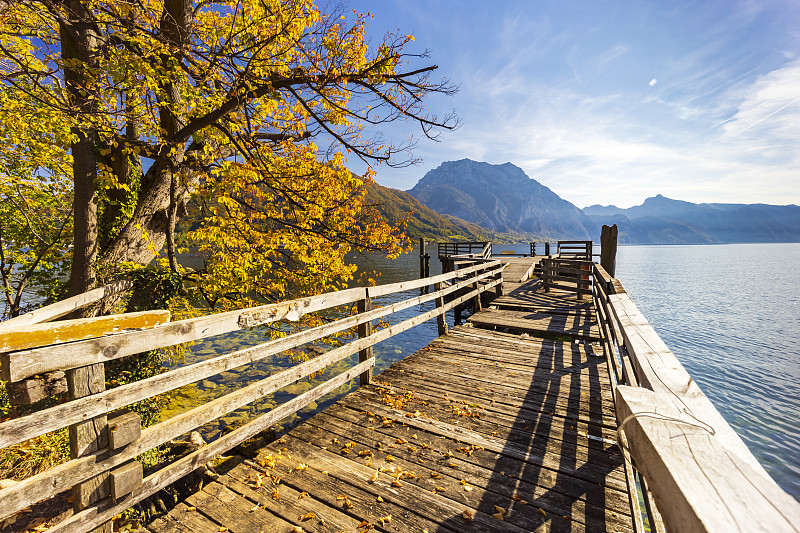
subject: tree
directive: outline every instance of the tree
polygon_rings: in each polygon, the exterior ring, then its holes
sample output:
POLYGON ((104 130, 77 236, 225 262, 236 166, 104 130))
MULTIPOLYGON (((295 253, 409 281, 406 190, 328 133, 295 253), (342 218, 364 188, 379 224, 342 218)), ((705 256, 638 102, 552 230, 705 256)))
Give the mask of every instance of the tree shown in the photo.
MULTIPOLYGON (((113 275, 115 267, 126 260, 145 265, 166 246, 169 266, 177 271, 175 226, 191 196, 199 203, 191 236, 210 259, 204 276, 196 278, 209 302, 245 306, 256 295, 269 299, 320 291, 342 282, 353 272, 344 255, 353 248, 399 253, 403 228, 391 228, 375 213, 363 207, 364 188, 373 174, 360 178, 346 170, 346 155, 372 163, 405 164, 396 155, 409 146, 394 146, 377 137, 362 136, 365 127, 376 128, 399 117, 416 121, 425 135, 434 138, 439 127, 454 128, 456 118, 429 116, 421 105, 428 94, 453 92, 446 80, 432 81, 429 77, 436 66, 413 67, 410 63, 423 57, 405 52, 411 36, 389 35, 370 51, 364 36, 368 15, 321 12, 311 0, 256 0, 191 2, 187 0, 46 0, 4 5, 0 14, 0 77, 7 92, 23 95, 70 135, 53 143, 70 154, 75 224, 70 293, 82 292, 113 275)), ((12 146, 26 142, 23 135, 12 146)))
POLYGON ((27 293, 38 293, 39 297, 50 298, 55 296, 59 280, 68 274, 68 262, 71 256, 72 224, 71 208, 72 198, 71 180, 67 177, 72 159, 63 147, 69 142, 69 128, 59 128, 59 116, 40 107, 23 92, 9 90, 8 86, 0 86, 0 164, 0 276, 6 317, 16 316, 24 309, 23 296, 27 293))

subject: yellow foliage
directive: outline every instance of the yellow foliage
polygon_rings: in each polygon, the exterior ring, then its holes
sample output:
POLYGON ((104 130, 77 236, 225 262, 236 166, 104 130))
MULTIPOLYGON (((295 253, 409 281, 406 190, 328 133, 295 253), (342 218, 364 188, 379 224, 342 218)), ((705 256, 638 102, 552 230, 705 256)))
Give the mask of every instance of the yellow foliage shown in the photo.
POLYGON ((397 149, 377 138, 362 138, 365 127, 373 128, 397 117, 415 119, 429 137, 433 127, 455 125, 450 115, 442 120, 427 115, 421 103, 426 94, 453 92, 446 82, 430 82, 427 75, 436 67, 410 68, 404 48, 414 37, 392 34, 371 50, 365 39, 367 15, 322 12, 312 0, 231 0, 185 3, 186 21, 166 12, 164 0, 129 2, 97 0, 84 4, 96 35, 89 63, 63 58, 58 21, 72 17, 63 3, 40 1, 9 3, 0 14, 0 102, 4 110, 2 160, 25 156, 30 175, 45 167, 58 176, 70 175, 69 147, 79 132, 93 132, 101 212, 115 213, 113 220, 102 227, 100 261, 124 227, 135 228, 153 244, 154 254, 162 253, 163 230, 151 221, 166 210, 163 183, 171 183, 173 205, 194 196, 200 208, 189 237, 208 260, 208 268, 193 279, 208 301, 223 309, 321 292, 344 286, 355 272, 345 255, 354 250, 380 250, 394 257, 405 247, 403 227, 391 227, 364 201, 365 187, 374 171, 361 178, 348 171, 345 153, 371 163, 391 160, 397 149), (29 134, 32 123, 55 125, 47 136, 29 134), (66 72, 78 73, 82 86, 70 92, 66 72))

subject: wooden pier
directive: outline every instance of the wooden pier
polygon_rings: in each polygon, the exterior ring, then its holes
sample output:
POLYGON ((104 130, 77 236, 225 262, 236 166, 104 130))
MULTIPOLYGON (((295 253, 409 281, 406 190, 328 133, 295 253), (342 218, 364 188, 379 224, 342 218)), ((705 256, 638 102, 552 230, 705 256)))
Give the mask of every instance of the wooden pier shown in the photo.
MULTIPOLYGON (((71 489, 80 497, 73 515, 48 531, 109 531, 109 519, 355 378, 362 386, 261 449, 255 458, 232 457, 195 493, 145 527, 148 532, 354 532, 637 531, 671 531, 797 531, 800 505, 774 483, 640 314, 620 283, 589 256, 575 256, 574 244, 564 244, 565 256, 509 258, 487 255, 486 243, 477 254, 454 245, 446 259, 454 270, 432 277, 376 287, 356 288, 273 305, 162 324, 160 314, 146 330, 99 333, 95 323, 88 338, 81 324, 59 326, 59 344, 6 349, 0 360, 4 380, 40 398, 57 391, 65 370, 100 367, 105 360, 273 322, 295 323, 308 313, 338 309, 342 318, 252 347, 229 353, 111 390, 96 390, 30 415, 0 423, 0 448, 67 426, 78 427, 91 420, 99 435, 94 447, 79 452, 67 463, 0 490, 0 519, 21 512, 43 497, 71 489), (350 329, 358 336, 346 344, 143 430, 124 406, 350 329), (146 477, 136 456, 357 353, 359 363, 146 477), (373 378, 373 345, 433 318, 441 336, 373 378), (431 301, 433 308, 379 330, 372 322, 431 301), (466 324, 447 328, 445 312, 471 303, 473 311, 466 324), (407 298, 379 307, 375 299, 403 292, 407 298)), ((101 298, 113 288, 18 319, 15 332, 101 298)))
MULTIPOLYGON (((363 531, 372 528, 384 531, 632 531, 631 509, 623 459, 616 445, 614 407, 611 383, 601 347, 561 340, 526 337, 469 326, 457 326, 415 354, 396 363, 366 386, 310 419, 262 451, 257 459, 240 464, 167 516, 148 526, 155 533, 185 531, 183 521, 189 507, 196 507, 208 531, 218 531, 221 525, 234 531, 291 531, 294 526, 310 531, 363 531)), ((539 320, 532 320, 528 332, 543 331, 562 337, 584 338, 583 328, 563 327, 542 327, 539 320)), ((488 309, 472 316, 469 324, 484 324, 482 317, 498 313, 488 309)))

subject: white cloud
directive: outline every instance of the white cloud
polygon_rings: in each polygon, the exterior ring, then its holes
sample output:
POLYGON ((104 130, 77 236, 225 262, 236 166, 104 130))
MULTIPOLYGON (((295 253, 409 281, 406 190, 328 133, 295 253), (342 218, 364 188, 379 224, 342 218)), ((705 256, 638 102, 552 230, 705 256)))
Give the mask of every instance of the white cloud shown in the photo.
POLYGON ((658 79, 654 78, 650 80, 649 84, 651 87, 657 84, 657 80, 658 79))

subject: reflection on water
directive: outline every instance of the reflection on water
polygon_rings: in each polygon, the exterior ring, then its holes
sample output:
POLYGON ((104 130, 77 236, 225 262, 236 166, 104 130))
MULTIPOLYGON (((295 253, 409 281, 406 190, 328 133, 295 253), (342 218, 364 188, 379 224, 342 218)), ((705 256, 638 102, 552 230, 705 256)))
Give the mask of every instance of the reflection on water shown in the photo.
POLYGON ((699 246, 627 246, 619 248, 616 273, 642 312, 719 410, 781 487, 800 500, 800 316, 800 287, 798 283, 800 244, 736 244, 699 246))

